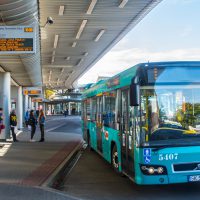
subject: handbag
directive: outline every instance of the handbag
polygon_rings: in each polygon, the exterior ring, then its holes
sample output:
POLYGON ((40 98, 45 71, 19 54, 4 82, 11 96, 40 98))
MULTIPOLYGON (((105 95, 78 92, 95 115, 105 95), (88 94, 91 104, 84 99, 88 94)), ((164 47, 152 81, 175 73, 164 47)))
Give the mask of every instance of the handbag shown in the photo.
POLYGON ((5 125, 3 124, 1 124, 0 127, 0 129, 5 129, 5 125))
POLYGON ((1 133, 1 132, 4 128, 5 130, 5 125, 1 124, 0 127, 0 135, 1 133))

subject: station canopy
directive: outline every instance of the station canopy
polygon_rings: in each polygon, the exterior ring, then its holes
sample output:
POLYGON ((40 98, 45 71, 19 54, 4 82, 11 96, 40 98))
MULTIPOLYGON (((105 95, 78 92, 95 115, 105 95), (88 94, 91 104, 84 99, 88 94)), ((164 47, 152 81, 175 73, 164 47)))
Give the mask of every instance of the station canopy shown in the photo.
POLYGON ((10 71, 13 83, 24 86, 42 86, 55 89, 64 88, 70 88, 75 87, 78 79, 88 70, 135 26, 162 0, 38 0, 33 0, 29 1, 25 0, 0 0, 0 26, 27 26, 34 25, 36 33, 36 53, 30 54, 31 53, 5 54, 0 54, 0 71, 10 71))

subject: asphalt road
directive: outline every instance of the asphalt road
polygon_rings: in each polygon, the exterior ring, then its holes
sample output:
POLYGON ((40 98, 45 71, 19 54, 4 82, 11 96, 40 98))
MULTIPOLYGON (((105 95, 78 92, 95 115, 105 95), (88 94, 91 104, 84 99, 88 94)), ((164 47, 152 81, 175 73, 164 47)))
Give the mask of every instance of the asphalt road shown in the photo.
MULTIPOLYGON (((73 141, 73 140, 82 138, 81 121, 81 120, 80 116, 66 116, 68 117, 60 116, 47 116, 46 122, 45 125, 45 141, 48 142, 58 142, 73 141)), ((24 132, 25 136, 23 134, 23 140, 20 134, 17 138, 22 142, 23 141, 28 141, 30 140, 30 136, 31 134, 29 130, 28 132, 28 128, 24 128, 24 132)), ((41 135, 39 126, 37 126, 35 136, 34 134, 34 138, 36 141, 40 140, 41 135)))
POLYGON ((141 186, 137 185, 131 181, 127 177, 123 177, 115 173, 109 164, 96 153, 86 150, 76 165, 68 175, 65 179, 65 181, 61 189, 63 191, 70 195, 83 199, 100 200, 127 200, 131 199, 140 200, 189 200, 187 199, 196 200, 200 200, 200 184, 185 184, 167 185, 141 186))
POLYGON ((59 116, 61 117, 56 117, 46 123, 48 124, 47 130, 51 129, 50 132, 65 132, 66 134, 70 133, 77 134, 82 134, 81 125, 81 120, 80 116, 69 116, 65 117, 59 116))

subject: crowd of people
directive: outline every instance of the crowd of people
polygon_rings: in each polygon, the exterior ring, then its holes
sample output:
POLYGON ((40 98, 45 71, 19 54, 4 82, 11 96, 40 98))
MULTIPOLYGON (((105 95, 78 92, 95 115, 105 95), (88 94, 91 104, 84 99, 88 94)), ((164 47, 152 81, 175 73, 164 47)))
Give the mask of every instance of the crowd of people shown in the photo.
MULTIPOLYGON (((30 140, 32 142, 36 141, 33 139, 35 134, 37 125, 39 124, 41 134, 41 138, 39 141, 39 142, 43 142, 45 141, 44 134, 44 130, 45 120, 46 118, 43 110, 30 110, 28 109, 25 114, 25 126, 31 131, 30 140)), ((17 116, 15 110, 13 109, 10 114, 10 128, 12 135, 13 140, 14 142, 18 142, 19 141, 16 136, 16 132, 15 132, 17 125, 17 116)), ((0 108, 0 133, 1 135, 1 131, 5 128, 5 125, 3 123, 3 110, 4 109, 0 108)))

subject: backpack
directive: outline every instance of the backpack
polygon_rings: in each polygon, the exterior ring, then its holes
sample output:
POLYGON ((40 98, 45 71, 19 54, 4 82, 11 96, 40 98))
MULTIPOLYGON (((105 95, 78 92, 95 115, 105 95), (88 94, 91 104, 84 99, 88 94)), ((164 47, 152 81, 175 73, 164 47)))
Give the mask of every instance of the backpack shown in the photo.
POLYGON ((35 120, 32 116, 30 119, 29 117, 28 124, 28 125, 33 126, 35 125, 35 120))

